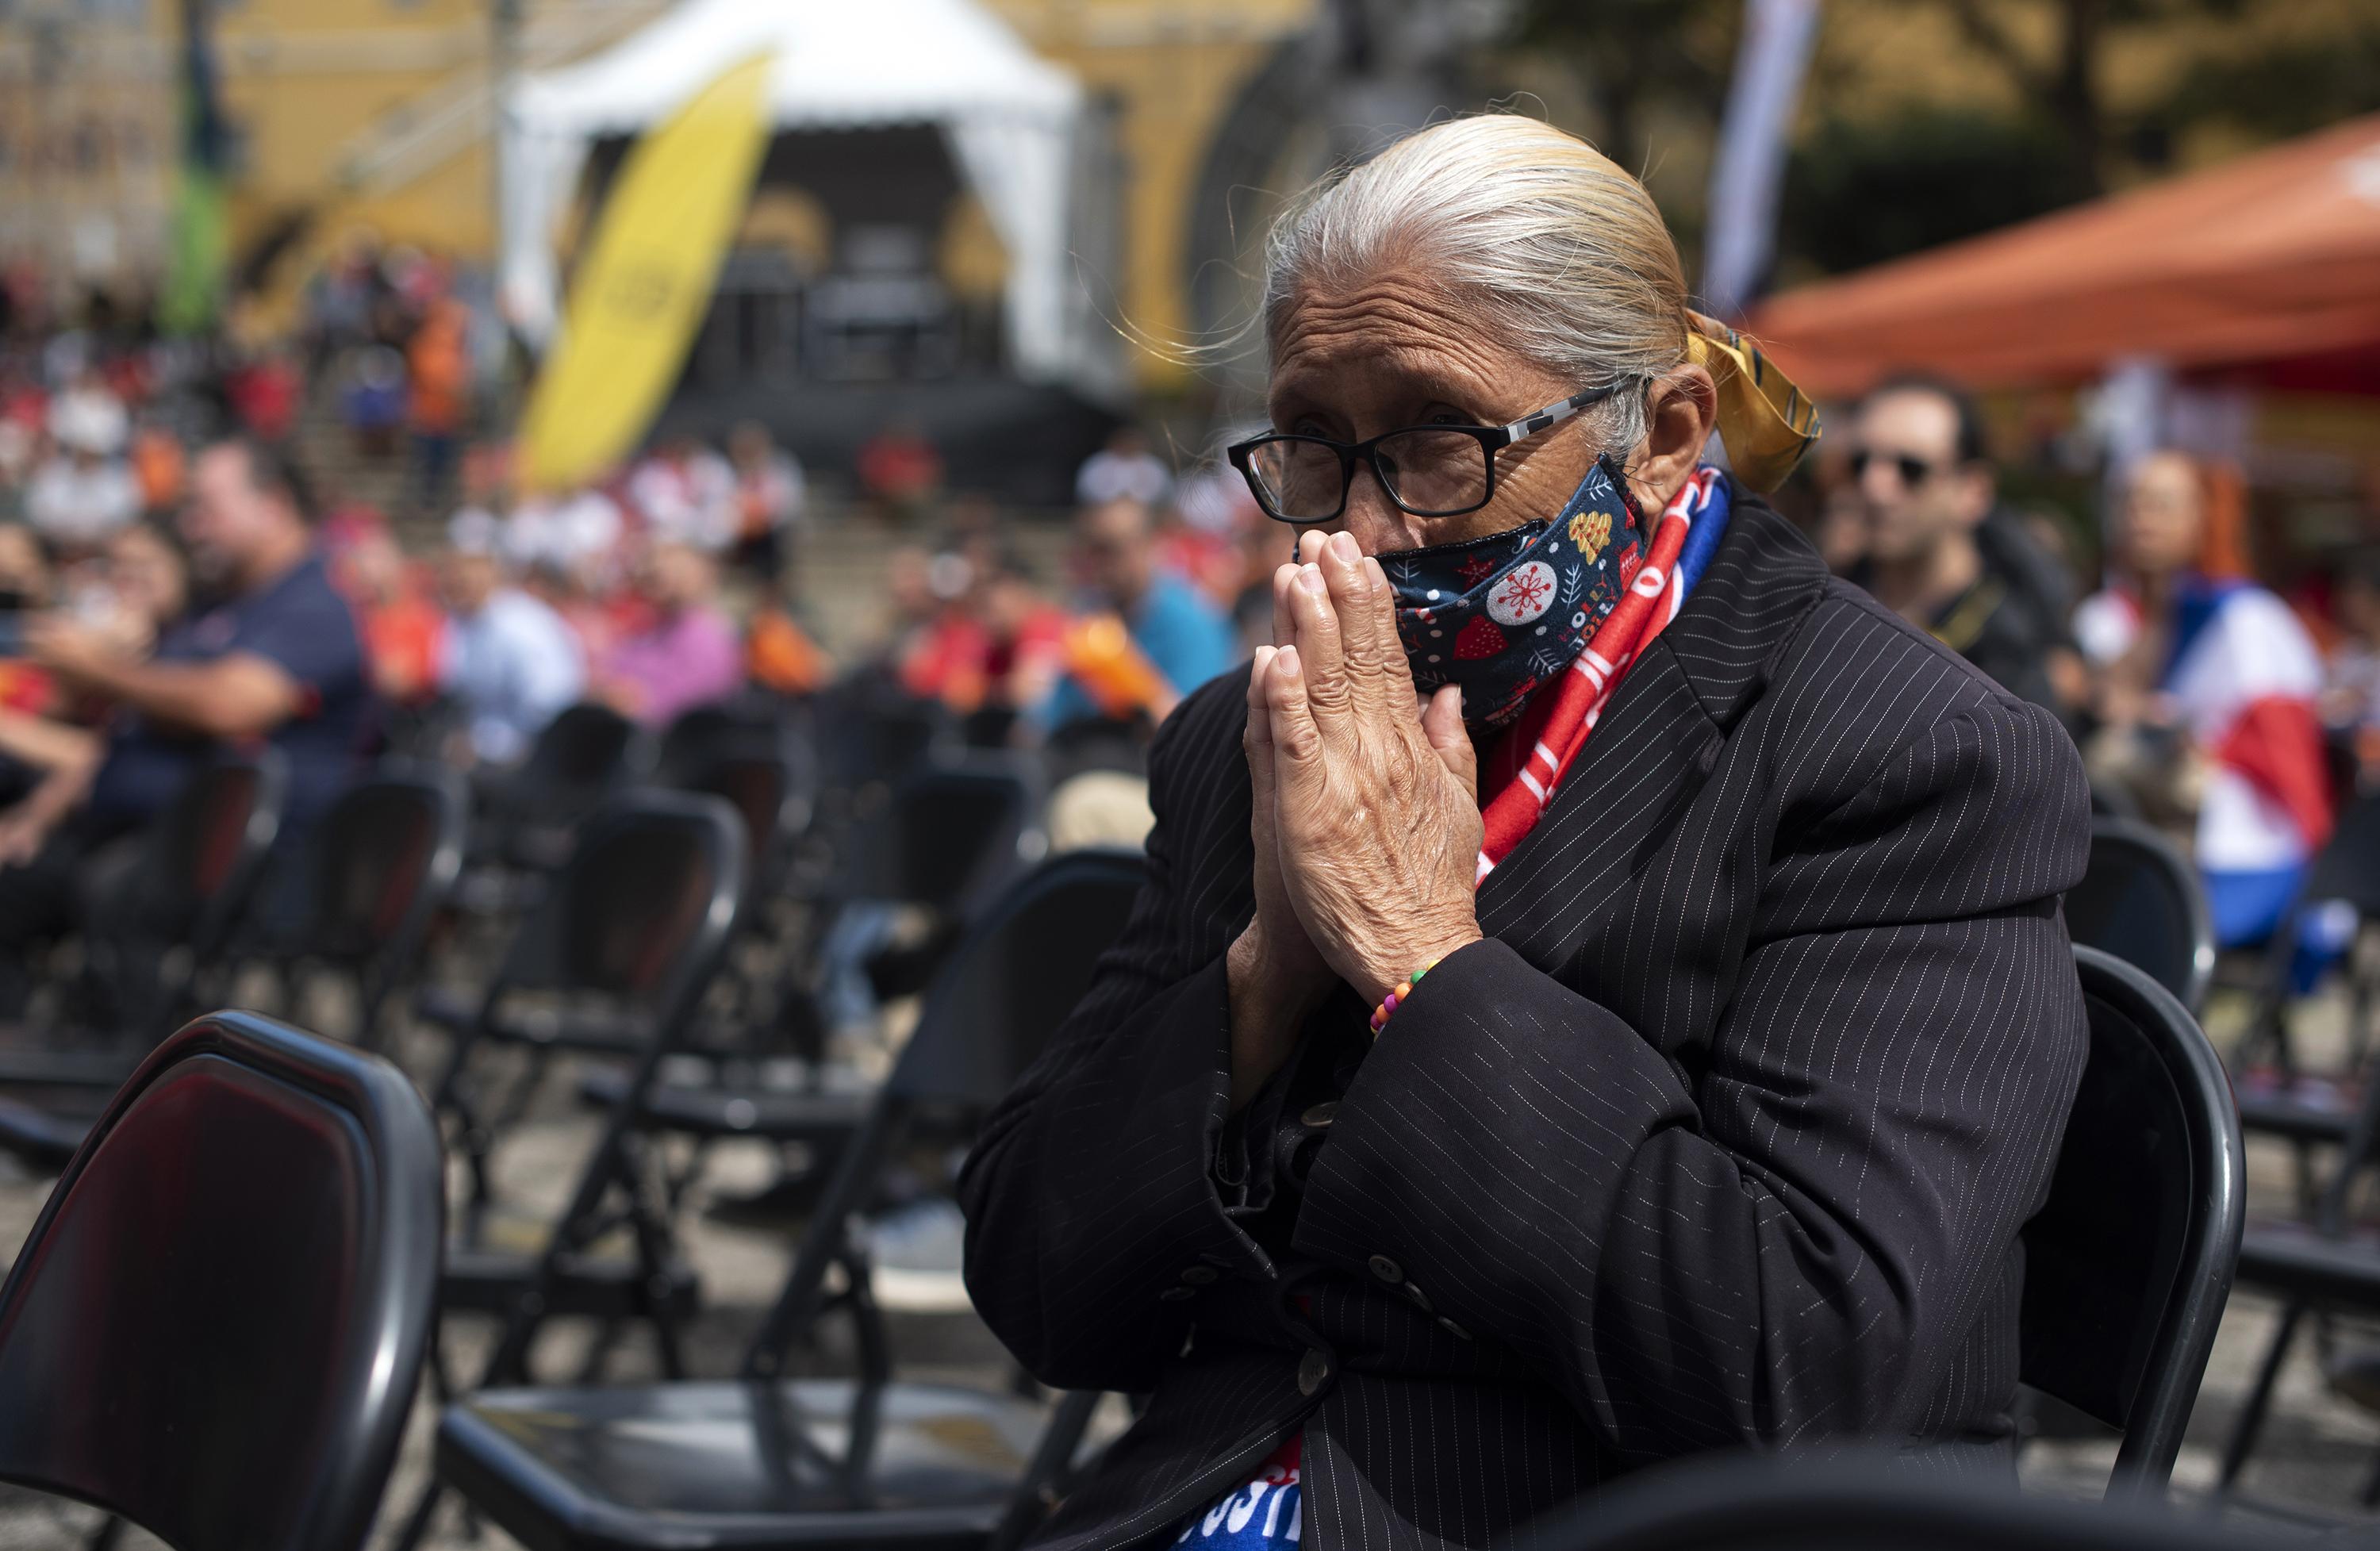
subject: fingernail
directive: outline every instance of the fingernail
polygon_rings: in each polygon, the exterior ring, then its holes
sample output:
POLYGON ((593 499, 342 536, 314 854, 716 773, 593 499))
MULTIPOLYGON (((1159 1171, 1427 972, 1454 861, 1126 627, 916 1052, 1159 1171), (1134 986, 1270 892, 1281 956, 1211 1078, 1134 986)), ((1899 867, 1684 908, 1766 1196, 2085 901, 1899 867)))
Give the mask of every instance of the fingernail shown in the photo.
POLYGON ((1281 677, 1293 679, 1298 676, 1300 667, 1296 648, 1293 647, 1286 647, 1279 649, 1274 665, 1276 673, 1281 677))
POLYGON ((1349 533, 1342 530, 1329 539, 1328 543, 1332 554, 1342 563, 1355 564, 1362 559, 1362 553, 1357 543, 1349 533))
POLYGON ((1327 589, 1318 567, 1310 563, 1302 567, 1298 580, 1300 586, 1311 593, 1321 594, 1327 589))
POLYGON ((1376 558, 1367 555, 1364 557, 1362 563, 1366 575, 1372 583, 1383 587, 1387 585, 1384 571, 1376 558))

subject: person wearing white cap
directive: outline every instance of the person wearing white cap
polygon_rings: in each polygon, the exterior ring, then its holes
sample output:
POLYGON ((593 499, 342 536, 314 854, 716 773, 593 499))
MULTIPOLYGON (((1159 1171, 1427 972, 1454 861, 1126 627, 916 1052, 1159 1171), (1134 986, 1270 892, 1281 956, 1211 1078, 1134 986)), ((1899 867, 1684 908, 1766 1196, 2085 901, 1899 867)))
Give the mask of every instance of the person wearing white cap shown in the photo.
POLYGON ((87 381, 59 395, 48 415, 48 430, 57 450, 37 468, 26 489, 25 517, 56 549, 74 553, 91 551, 140 515, 141 498, 137 479, 121 455, 129 426, 122 403, 96 381, 87 381))

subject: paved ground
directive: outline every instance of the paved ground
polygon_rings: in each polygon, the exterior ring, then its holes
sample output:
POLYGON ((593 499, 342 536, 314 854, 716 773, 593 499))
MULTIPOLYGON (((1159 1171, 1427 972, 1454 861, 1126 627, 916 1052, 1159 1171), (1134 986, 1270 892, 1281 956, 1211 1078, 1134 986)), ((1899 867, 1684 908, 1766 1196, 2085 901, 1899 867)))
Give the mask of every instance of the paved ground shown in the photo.
MULTIPOLYGON (((2302 1340, 2284 1376, 2279 1401, 2247 1483, 2250 1493, 2304 1511, 2350 1518, 2363 1480, 2380 1456, 2380 1420, 2328 1393, 2311 1341, 2302 1340)), ((722 1228, 696 1210, 686 1217, 690 1252, 703 1276, 706 1309, 693 1334, 690 1364, 701 1375, 727 1374, 784 1268, 788 1244, 782 1235, 722 1228)), ((2227 1314, 2176 1480, 2185 1493, 2202 1492, 2213 1480, 2216 1457, 2276 1317, 2270 1302, 2243 1293, 2227 1314)), ((557 1205, 593 1133, 592 1121, 565 1101, 572 1084, 557 1081, 502 1162, 509 1188, 523 1201, 548 1211, 557 1205)), ((892 1328, 896 1355, 906 1371, 921 1376, 998 1384, 1003 1374, 1000 1351, 978 1321, 963 1316, 901 1318, 892 1328)), ((0 1490, 0 1551, 79 1545, 96 1519, 80 1508, 0 1490)), ((2039 1489, 2080 1495, 2096 1492, 2113 1455, 2111 1443, 2086 1441, 2040 1444, 2027 1453, 2023 1473, 2039 1489)), ((46 1194, 47 1182, 0 1166, 0 1246, 20 1243, 46 1194)), ((721 1148, 710 1160, 697 1199, 758 1185, 770 1169, 767 1155, 758 1146, 721 1148)), ((383 1531, 412 1502, 426 1468, 430 1407, 420 1403, 384 1511, 383 1531)), ((2286 1159, 2277 1150, 2251 1147, 2252 1201, 2263 1209, 2288 1206, 2286 1159)), ((443 1514, 432 1546, 503 1548, 512 1543, 499 1533, 483 1528, 475 1539, 459 1514, 443 1514)), ((554 1331, 540 1355, 545 1373, 569 1372, 586 1336, 565 1328, 554 1331)), ((634 1337, 614 1356, 613 1372, 623 1380, 653 1375, 652 1354, 634 1337)), ((467 1372, 484 1333, 461 1325, 452 1345, 467 1372)), ((2228 1010, 2219 1005, 2210 1022, 2222 1028, 2228 1010)), ((135 1534, 125 1545, 153 1545, 135 1534)))

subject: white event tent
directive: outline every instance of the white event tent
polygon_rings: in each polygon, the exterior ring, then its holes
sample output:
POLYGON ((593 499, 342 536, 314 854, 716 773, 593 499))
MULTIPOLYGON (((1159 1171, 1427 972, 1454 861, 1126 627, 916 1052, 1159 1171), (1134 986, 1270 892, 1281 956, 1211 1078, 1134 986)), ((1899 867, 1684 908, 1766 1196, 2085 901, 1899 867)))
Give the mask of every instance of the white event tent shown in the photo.
POLYGON ((560 312, 554 230, 577 187, 590 144, 607 137, 631 136, 662 120, 722 72, 759 53, 773 56, 768 96, 776 132, 929 123, 942 127, 956 165, 983 205, 1009 256, 1004 304, 1011 361, 1022 377, 1058 383, 1087 371, 1068 243, 1082 89, 1068 74, 1036 55, 1001 19, 970 0, 687 0, 656 20, 585 61, 524 77, 506 101, 501 151, 505 188, 501 254, 502 292, 509 317, 532 338, 543 339, 560 312))

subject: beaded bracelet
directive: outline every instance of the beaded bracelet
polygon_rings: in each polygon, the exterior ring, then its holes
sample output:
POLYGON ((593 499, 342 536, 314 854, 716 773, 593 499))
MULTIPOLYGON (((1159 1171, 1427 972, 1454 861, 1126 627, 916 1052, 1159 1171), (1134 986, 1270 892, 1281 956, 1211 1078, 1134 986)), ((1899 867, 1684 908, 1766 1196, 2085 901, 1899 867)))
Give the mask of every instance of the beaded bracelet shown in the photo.
POLYGON ((1402 1001, 1408 999, 1428 971, 1436 966, 1438 960, 1434 959, 1412 973, 1410 976, 1388 993, 1372 1012, 1369 1023, 1370 1031, 1377 1036, 1382 1030, 1389 1019, 1402 1001))

